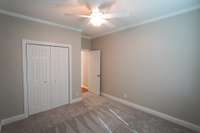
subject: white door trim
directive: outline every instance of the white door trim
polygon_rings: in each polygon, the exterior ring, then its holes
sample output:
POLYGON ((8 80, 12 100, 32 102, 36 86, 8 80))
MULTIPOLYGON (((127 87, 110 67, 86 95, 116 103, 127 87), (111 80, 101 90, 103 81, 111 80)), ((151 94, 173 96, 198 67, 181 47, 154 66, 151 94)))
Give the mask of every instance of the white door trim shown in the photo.
POLYGON ((24 96, 24 111, 25 117, 28 117, 29 116, 28 105, 29 104, 28 99, 28 86, 27 81, 28 83, 27 76, 27 44, 42 45, 57 47, 65 47, 69 49, 69 96, 70 94, 69 99, 69 103, 71 103, 72 99, 72 48, 70 44, 53 43, 40 41, 35 41, 26 39, 22 39, 22 49, 23 65, 23 80, 24 96))

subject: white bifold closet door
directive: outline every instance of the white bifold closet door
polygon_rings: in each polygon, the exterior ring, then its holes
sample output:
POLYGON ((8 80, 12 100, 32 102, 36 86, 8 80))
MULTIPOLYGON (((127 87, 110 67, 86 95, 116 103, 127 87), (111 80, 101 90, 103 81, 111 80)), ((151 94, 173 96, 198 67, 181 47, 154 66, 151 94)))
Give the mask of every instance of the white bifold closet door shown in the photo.
POLYGON ((47 110, 50 108, 50 65, 50 47, 35 45, 27 45, 27 49, 28 69, 28 82, 29 92, 28 90, 29 98, 28 100, 29 104, 29 114, 33 114, 47 110))
POLYGON ((55 47, 51 47, 51 73, 52 87, 51 91, 52 95, 51 100, 52 106, 55 107, 63 105, 67 103, 69 103, 69 99, 68 95, 69 85, 68 81, 69 77, 67 76, 69 76, 68 69, 69 71, 68 65, 69 67, 68 54, 68 48, 55 47))
POLYGON ((28 69, 28 92, 29 114, 33 114, 47 110, 62 105, 66 104, 69 102, 68 98, 69 84, 68 69, 69 65, 68 58, 68 48, 55 47, 47 46, 31 45, 27 45, 27 63, 28 69))

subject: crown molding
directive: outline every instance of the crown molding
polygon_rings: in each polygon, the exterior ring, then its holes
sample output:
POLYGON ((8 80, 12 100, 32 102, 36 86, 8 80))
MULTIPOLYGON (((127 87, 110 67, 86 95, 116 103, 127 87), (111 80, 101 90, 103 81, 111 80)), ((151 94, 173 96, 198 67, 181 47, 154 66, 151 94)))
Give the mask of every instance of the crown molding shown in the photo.
POLYGON ((158 17, 152 18, 139 23, 132 24, 127 26, 123 26, 119 28, 115 29, 111 31, 105 32, 91 37, 91 39, 94 39, 99 37, 103 37, 103 36, 118 32, 123 31, 128 29, 133 28, 147 24, 162 20, 177 16, 183 14, 196 10, 200 9, 200 5, 196 5, 198 6, 189 7, 191 8, 184 9, 171 13, 169 13, 169 14, 158 17))
MULTIPOLYGON (((127 30, 128 29, 133 28, 144 25, 150 23, 158 21, 169 18, 180 15, 186 13, 196 10, 200 9, 200 5, 196 5, 198 6, 195 6, 175 12, 165 15, 158 17, 152 18, 139 23, 132 24, 127 26, 123 26, 113 30, 106 32, 102 33, 92 36, 88 36, 82 35, 82 38, 91 39, 93 39, 107 35, 121 31, 127 30)), ((82 32, 82 29, 77 28, 65 25, 60 24, 53 22, 41 19, 28 16, 26 16, 22 14, 12 12, 1 9, 0 8, 0 13, 3 14, 10 16, 11 16, 27 20, 36 22, 45 24, 62 28, 79 32, 82 32)))
POLYGON ((82 32, 82 30, 80 29, 65 25, 60 24, 53 22, 37 18, 32 17, 17 13, 8 11, 1 9, 0 8, 0 13, 3 14, 10 16, 19 18, 31 21, 45 24, 58 27, 66 29, 75 31, 80 32, 82 32))

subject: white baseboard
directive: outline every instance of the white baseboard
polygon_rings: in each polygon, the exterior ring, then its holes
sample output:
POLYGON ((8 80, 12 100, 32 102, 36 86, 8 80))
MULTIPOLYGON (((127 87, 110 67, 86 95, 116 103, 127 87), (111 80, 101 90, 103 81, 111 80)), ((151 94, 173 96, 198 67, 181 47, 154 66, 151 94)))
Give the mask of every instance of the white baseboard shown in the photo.
POLYGON ((159 112, 143 106, 133 103, 117 97, 109 95, 110 94, 102 93, 102 96, 104 96, 111 99, 119 102, 126 105, 134 108, 144 112, 147 113, 148 113, 161 118, 169 121, 174 123, 185 127, 192 130, 196 131, 200 133, 200 126, 194 124, 190 122, 185 121, 171 116, 164 113, 159 112))
POLYGON ((78 102, 82 100, 82 97, 80 97, 78 98, 73 99, 69 102, 72 104, 78 102))
MULTIPOLYGON (((18 115, 7 118, 0 121, 0 130, 1 128, 1 127, 7 124, 9 124, 17 121, 22 120, 28 117, 27 116, 26 114, 20 114, 22 115, 18 115)), ((82 100, 82 97, 80 97, 78 98, 72 99, 70 103, 72 104, 78 102, 82 100)))
POLYGON ((1 122, 1 126, 5 126, 4 125, 12 123, 26 118, 28 117, 24 114, 20 114, 22 115, 13 116, 2 120, 1 122))

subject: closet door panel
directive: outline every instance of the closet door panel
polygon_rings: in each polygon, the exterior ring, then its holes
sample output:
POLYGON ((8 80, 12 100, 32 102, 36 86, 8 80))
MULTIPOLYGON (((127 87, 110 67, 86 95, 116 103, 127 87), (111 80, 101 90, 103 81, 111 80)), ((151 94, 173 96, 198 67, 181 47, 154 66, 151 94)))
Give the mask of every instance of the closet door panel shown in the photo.
POLYGON ((45 46, 33 45, 27 45, 27 56, 28 62, 27 60, 28 72, 28 84, 29 90, 28 89, 29 100, 28 98, 29 106, 29 114, 33 114, 44 111, 49 109, 50 105, 50 47, 45 46))
POLYGON ((68 49, 69 48, 55 47, 51 47, 51 83, 51 105, 53 108, 59 106, 70 103, 69 102, 69 95, 68 97, 69 91, 69 73, 68 68, 69 70, 68 49))

